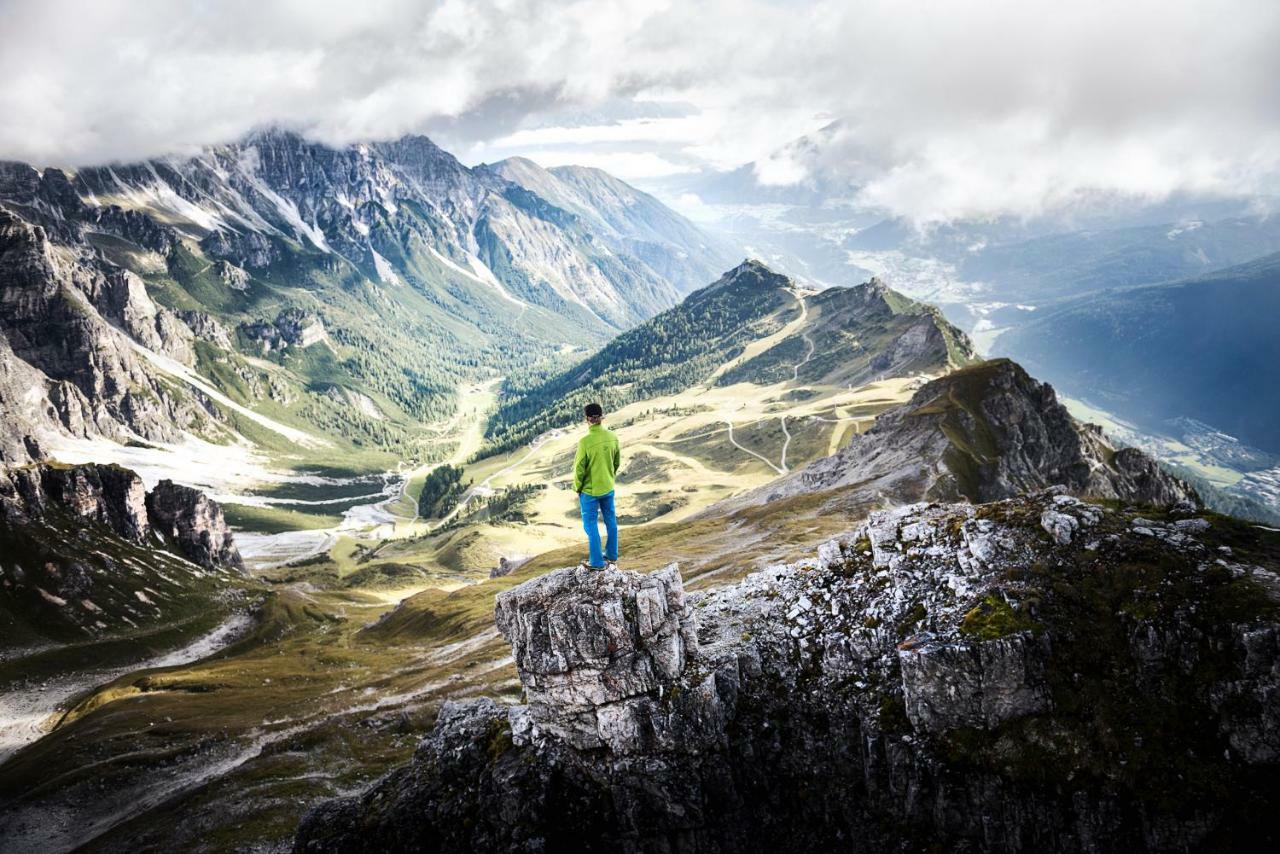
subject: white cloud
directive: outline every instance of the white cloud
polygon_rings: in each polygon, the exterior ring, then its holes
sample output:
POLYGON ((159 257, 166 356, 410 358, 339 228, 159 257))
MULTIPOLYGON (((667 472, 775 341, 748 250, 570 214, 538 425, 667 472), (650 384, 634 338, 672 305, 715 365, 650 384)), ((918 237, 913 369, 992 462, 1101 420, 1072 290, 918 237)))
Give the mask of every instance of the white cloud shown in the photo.
POLYGON ((425 131, 472 161, 524 152, 543 162, 586 161, 636 178, 755 160, 761 182, 791 184, 813 177, 847 179, 861 187, 862 199, 920 221, 1006 214, 1027 216, 1108 194, 1155 198, 1176 192, 1246 195, 1276 192, 1280 161, 1280 4, 1269 0, 1075 0, 953 0, 863 0, 848 2, 578 0, 449 0, 428 4, 406 0, 224 0, 218 3, 171 0, 7 0, 0 10, 0 157, 68 164, 135 159, 229 141, 262 124, 283 124, 335 144, 425 131), (766 156, 832 117, 845 119, 819 146, 766 156))

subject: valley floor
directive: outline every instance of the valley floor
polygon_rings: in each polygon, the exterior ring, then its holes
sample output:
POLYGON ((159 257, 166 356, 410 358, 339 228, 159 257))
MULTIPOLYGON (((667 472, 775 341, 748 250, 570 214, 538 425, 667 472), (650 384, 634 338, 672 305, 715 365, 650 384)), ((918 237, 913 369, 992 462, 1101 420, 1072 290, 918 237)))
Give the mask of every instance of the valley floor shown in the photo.
MULTIPOLYGON (((445 461, 465 466, 463 498, 440 519, 418 519, 415 500, 432 465, 378 477, 314 477, 276 485, 280 506, 336 500, 342 511, 333 525, 285 517, 275 529, 238 532, 260 603, 251 616, 241 615, 176 651, 153 655, 128 668, 106 668, 31 685, 11 680, 0 697, 8 758, 0 770, 0 851, 121 850, 159 846, 208 851, 283 843, 310 803, 360 788, 409 756, 445 697, 476 695, 515 697, 518 687, 507 646, 492 627, 494 594, 548 568, 576 562, 582 534, 569 480, 578 430, 550 431, 512 454, 475 460, 497 392, 497 379, 465 387, 457 415, 437 430, 455 446, 445 461), (521 484, 537 486, 517 520, 492 517, 487 500, 521 484), (523 566, 504 578, 486 579, 502 556, 523 566)), ((618 491, 625 561, 637 569, 681 559, 694 586, 727 581, 773 560, 797 556, 851 523, 848 519, 810 519, 799 506, 790 523, 760 522, 742 513, 730 523, 698 516, 709 506, 837 449, 922 382, 917 378, 877 382, 856 389, 797 385, 700 387, 610 413, 626 456, 618 491)))

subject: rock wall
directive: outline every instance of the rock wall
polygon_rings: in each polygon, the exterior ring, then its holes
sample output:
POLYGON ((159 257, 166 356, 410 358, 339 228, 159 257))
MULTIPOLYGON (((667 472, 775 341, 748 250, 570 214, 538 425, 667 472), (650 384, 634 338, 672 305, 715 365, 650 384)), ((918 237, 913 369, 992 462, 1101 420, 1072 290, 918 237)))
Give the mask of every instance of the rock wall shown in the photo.
POLYGON ((28 223, 6 210, 0 210, 0 353, 0 402, 7 416, 0 428, 0 443, 7 462, 26 462, 36 458, 26 451, 26 435, 38 442, 48 435, 101 436, 122 441, 134 434, 155 441, 175 441, 185 430, 199 432, 214 415, 193 398, 178 395, 137 355, 133 341, 189 366, 194 361, 193 332, 175 313, 154 304, 136 274, 101 264, 86 247, 54 244, 44 227, 28 223))
POLYGON ((69 466, 42 464, 0 470, 0 518, 10 529, 19 529, 55 510, 68 511, 79 519, 104 526, 118 536, 134 544, 148 544, 157 533, 177 553, 205 568, 243 568, 242 560, 220 506, 199 491, 163 480, 149 495, 137 474, 120 466, 96 464, 69 466))
POLYGON ((147 512, 156 530, 174 544, 177 550, 193 561, 205 567, 223 566, 243 568, 242 560, 220 505, 198 490, 162 479, 146 498, 147 512))
POLYGON ((1077 423, 1058 400, 1052 387, 1029 376, 1019 365, 1006 359, 996 359, 956 371, 924 385, 909 402, 880 415, 873 426, 842 450, 720 507, 765 503, 799 493, 844 489, 846 501, 870 503, 885 495, 901 503, 929 500, 988 502, 1005 499, 1060 484, 1072 494, 1167 507, 1181 501, 1199 502, 1192 487, 1163 471, 1153 459, 1138 449, 1114 449, 1096 426, 1077 423))
POLYGON ((1053 492, 989 505, 916 505, 876 514, 849 539, 824 545, 815 560, 768 569, 724 590, 686 597, 674 566, 652 576, 560 570, 501 595, 496 620, 510 642, 526 692, 526 704, 506 708, 487 699, 447 705, 411 763, 357 796, 319 805, 304 819, 296 840, 297 851, 810 851, 814 850, 1159 851, 1275 847, 1277 829, 1249 818, 1280 808, 1280 766, 1275 755, 1279 576, 1262 536, 1228 520, 1175 515, 1139 519, 1053 492))

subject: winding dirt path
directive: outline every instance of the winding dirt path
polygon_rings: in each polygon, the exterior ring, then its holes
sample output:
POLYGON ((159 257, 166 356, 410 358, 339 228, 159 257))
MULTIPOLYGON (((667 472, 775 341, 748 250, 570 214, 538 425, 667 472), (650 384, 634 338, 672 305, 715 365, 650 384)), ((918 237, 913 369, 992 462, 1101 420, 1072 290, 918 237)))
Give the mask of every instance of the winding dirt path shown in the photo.
MULTIPOLYGON (((792 290, 792 294, 798 303, 800 310, 799 316, 778 332, 773 335, 755 342, 747 348, 735 359, 721 366, 707 381, 708 386, 729 369, 744 362, 798 332, 807 344, 807 352, 801 361, 793 365, 793 373, 792 382, 798 382, 798 371, 813 358, 815 347, 812 338, 802 329, 808 317, 807 304, 802 293, 798 290, 792 290)), ((733 434, 734 425, 731 419, 726 417, 721 418, 728 427, 728 439, 734 446, 769 465, 777 474, 782 475, 790 471, 786 463, 787 454, 792 438, 786 423, 786 414, 779 417, 785 438, 781 449, 780 464, 776 464, 760 454, 745 447, 736 441, 733 434)))

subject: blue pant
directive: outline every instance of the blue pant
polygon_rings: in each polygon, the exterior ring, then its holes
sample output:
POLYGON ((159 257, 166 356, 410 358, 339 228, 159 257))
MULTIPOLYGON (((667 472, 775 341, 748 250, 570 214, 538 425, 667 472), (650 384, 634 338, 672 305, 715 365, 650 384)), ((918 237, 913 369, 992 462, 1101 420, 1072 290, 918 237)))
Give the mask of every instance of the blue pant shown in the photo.
POLYGON ((606 561, 616 561, 618 557, 618 536, 615 510, 614 491, 601 496, 592 496, 581 492, 579 496, 582 519, 588 540, 589 550, 589 563, 594 567, 602 567, 606 561), (601 541, 598 524, 598 518, 602 514, 607 534, 607 541, 603 556, 601 550, 601 541))

